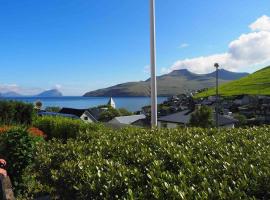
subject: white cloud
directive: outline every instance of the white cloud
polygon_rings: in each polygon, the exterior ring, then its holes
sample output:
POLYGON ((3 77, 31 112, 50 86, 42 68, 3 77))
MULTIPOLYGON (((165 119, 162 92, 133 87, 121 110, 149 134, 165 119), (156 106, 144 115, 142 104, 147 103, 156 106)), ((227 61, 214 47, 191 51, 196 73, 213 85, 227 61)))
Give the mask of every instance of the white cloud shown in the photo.
POLYGON ((262 17, 252 24, 250 26, 252 30, 260 30, 260 31, 243 34, 238 38, 230 43, 228 47, 228 51, 223 53, 206 56, 198 57, 176 61, 172 66, 167 69, 170 71, 185 68, 197 73, 207 73, 213 71, 214 67, 212 66, 217 62, 224 68, 232 71, 236 71, 240 69, 244 70, 243 69, 254 66, 270 64, 270 18, 266 16, 262 16, 262 17), (266 31, 268 25, 269 27, 269 31, 266 31))
POLYGON ((170 67, 170 71, 176 70, 179 69, 188 69, 193 72, 200 73, 204 73, 208 72, 211 67, 211 71, 213 71, 214 66, 212 65, 216 62, 219 62, 221 66, 222 65, 225 65, 224 64, 228 58, 229 55, 227 54, 217 54, 215 55, 214 55, 203 57, 204 56, 190 59, 186 59, 177 61, 170 67))
POLYGON ((269 60, 270 50, 270 32, 264 31, 259 31, 261 32, 257 32, 246 34, 241 35, 238 39, 231 42, 229 46, 229 52, 234 60, 245 61, 246 64, 258 64, 262 62, 263 61, 267 61, 269 60))
POLYGON ((162 74, 171 72, 167 69, 169 68, 162 67, 164 68, 161 68, 161 72, 162 74))
POLYGON ((143 71, 145 74, 149 75, 150 73, 150 67, 151 66, 148 65, 144 66, 143 71))
POLYGON ((263 15, 263 16, 259 18, 253 23, 249 26, 251 30, 256 31, 270 31, 270 17, 269 17, 265 15, 263 15))
POLYGON ((183 43, 178 47, 181 48, 185 48, 189 47, 189 44, 185 43, 183 43))
POLYGON ((12 91, 13 92, 18 92, 19 88, 16 84, 0 84, 0 92, 2 92, 3 93, 12 91))
POLYGON ((57 84, 53 87, 56 89, 60 90, 62 87, 62 85, 61 84, 57 84))
POLYGON ((13 92, 14 92, 25 95, 34 95, 39 93, 43 90, 40 88, 28 88, 19 86, 16 84, 0 84, 0 93, 13 92))

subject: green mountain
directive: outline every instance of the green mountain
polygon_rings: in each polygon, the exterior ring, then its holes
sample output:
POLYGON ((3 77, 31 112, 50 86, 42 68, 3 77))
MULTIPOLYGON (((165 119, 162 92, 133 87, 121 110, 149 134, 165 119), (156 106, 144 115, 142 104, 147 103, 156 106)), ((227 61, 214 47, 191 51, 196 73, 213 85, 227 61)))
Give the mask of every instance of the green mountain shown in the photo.
MULTIPOLYGON (((176 70, 171 72, 171 73, 160 76, 157 77, 157 81, 158 95, 161 96, 169 96, 188 92, 189 91, 201 89, 205 88, 214 87, 215 85, 215 72, 207 74, 196 74, 191 72, 186 69, 182 69, 180 70, 176 70)), ((146 79, 148 80, 137 82, 131 82, 120 84, 110 87, 89 92, 83 95, 87 97, 92 96, 107 96, 111 97, 120 96, 150 96, 150 79, 146 79)), ((227 71, 221 68, 220 72, 220 82, 225 83, 230 81, 235 80, 248 75, 248 73, 238 73, 227 71)))
MULTIPOLYGON (((219 87, 219 93, 223 96, 230 96, 246 94, 253 95, 270 95, 270 66, 267 67, 262 69, 254 73, 242 78, 238 80, 233 81, 229 83, 224 84, 219 87)), ((215 94, 215 88, 213 88, 201 93, 196 96, 198 97, 203 97, 210 96, 215 94)))

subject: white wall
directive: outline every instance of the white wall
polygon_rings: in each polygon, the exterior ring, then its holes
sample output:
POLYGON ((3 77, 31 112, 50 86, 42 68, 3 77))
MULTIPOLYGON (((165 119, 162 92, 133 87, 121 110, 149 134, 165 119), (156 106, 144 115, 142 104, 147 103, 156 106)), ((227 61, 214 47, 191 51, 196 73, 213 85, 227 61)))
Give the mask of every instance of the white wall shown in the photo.
POLYGON ((84 112, 83 115, 80 117, 82 121, 83 119, 83 121, 88 123, 92 123, 94 122, 90 119, 92 118, 89 118, 84 112), (85 119, 87 116, 87 120, 85 119))

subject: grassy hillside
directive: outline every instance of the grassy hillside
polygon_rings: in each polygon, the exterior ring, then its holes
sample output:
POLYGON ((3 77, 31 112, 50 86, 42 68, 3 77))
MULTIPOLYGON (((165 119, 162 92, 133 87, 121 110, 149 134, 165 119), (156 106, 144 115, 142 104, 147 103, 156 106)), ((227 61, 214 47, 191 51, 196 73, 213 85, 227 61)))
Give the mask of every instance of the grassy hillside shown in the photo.
MULTIPOLYGON (((246 94, 253 95, 270 95, 270 66, 267 67, 262 69, 252 74, 238 80, 233 81, 229 83, 222 84, 219 88, 220 94, 223 96, 230 96, 246 94)), ((210 96, 215 94, 215 88, 212 88, 205 92, 198 94, 197 97, 203 97, 210 96)))

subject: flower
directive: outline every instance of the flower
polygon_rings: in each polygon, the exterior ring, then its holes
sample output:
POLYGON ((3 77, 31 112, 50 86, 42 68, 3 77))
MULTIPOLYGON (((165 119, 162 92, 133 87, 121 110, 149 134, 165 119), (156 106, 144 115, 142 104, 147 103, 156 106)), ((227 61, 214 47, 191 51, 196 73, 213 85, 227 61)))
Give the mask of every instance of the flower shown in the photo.
POLYGON ((46 136, 43 131, 42 131, 39 129, 35 127, 30 127, 28 130, 29 133, 35 136, 43 137, 46 138, 46 136))

